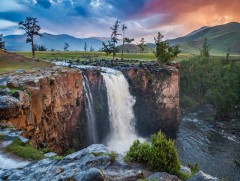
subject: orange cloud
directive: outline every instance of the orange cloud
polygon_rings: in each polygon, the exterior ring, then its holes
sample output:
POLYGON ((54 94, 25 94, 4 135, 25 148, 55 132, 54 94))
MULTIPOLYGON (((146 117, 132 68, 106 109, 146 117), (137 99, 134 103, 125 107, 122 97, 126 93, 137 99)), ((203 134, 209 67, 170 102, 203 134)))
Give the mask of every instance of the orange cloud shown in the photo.
POLYGON ((150 16, 158 14, 162 17, 159 22, 154 25, 156 27, 160 27, 168 25, 183 25, 182 34, 188 33, 203 26, 212 26, 226 23, 235 21, 238 22, 240 21, 240 0, 181 0, 149 0, 141 14, 137 16, 143 17, 150 16))

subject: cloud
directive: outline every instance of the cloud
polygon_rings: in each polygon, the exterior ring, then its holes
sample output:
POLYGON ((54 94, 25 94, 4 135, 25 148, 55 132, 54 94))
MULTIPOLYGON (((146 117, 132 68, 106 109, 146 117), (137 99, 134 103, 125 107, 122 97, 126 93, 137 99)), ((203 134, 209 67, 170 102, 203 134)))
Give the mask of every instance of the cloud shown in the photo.
POLYGON ((141 18, 151 16, 158 14, 161 17, 158 22, 154 23, 156 24, 151 26, 154 28, 169 25, 175 26, 176 25, 180 25, 185 28, 182 28, 182 35, 201 27, 202 26, 212 26, 229 22, 234 21, 240 21, 240 13, 239 9, 240 5, 240 0, 200 0, 196 1, 188 0, 183 1, 175 0, 167 0, 169 1, 161 0, 149 0, 147 4, 145 4, 143 11, 138 13, 137 17, 141 19, 141 18))
POLYGON ((37 5, 40 7, 48 9, 51 7, 51 4, 49 0, 36 0, 37 5))
MULTIPOLYGON (((112 26, 117 19, 128 25, 127 36, 138 39, 144 37, 149 41, 153 41, 153 37, 156 36, 158 31, 160 31, 164 34, 166 38, 172 38, 184 35, 203 26, 210 26, 235 21, 240 21, 240 13, 239 9, 240 5, 240 0, 231 0, 231 3, 227 0, 197 0, 199 1, 187 0, 182 1, 176 0, 10 0, 0 0, 0 20, 5 20, 17 23, 22 20, 27 16, 36 17, 38 20, 42 30, 56 34, 69 34, 77 37, 100 36, 108 37, 111 33, 109 27, 112 26)), ((5 34, 14 32, 14 29, 11 31, 5 28, 5 34)), ((15 29, 19 27, 11 27, 15 29)))

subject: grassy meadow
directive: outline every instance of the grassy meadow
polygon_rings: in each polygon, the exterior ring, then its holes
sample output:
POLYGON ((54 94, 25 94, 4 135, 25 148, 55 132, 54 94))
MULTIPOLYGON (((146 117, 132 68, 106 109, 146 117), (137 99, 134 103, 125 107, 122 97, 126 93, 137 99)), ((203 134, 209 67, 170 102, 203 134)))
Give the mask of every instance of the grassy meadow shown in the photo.
POLYGON ((35 60, 28 58, 27 58, 24 56, 18 55, 18 54, 1 51, 0 52, 0 75, 6 73, 13 72, 19 69, 26 69, 38 67, 47 67, 51 65, 51 64, 45 61, 35 60))
MULTIPOLYGON (((110 60, 112 59, 112 55, 107 55, 103 52, 91 52, 69 51, 65 52, 61 51, 57 52, 47 51, 39 51, 37 52, 36 53, 36 58, 42 59, 45 60, 71 60, 73 61, 78 60, 82 61, 89 60, 98 60, 105 59, 110 60)), ((144 61, 156 61, 156 57, 155 57, 154 53, 124 53, 124 59, 130 59, 144 61)), ((177 61, 186 60, 189 58, 193 57, 198 54, 182 53, 181 53, 173 60, 177 61)), ((212 54, 211 56, 218 59, 223 60, 225 59, 226 55, 222 54, 212 54)), ((31 58, 31 52, 16 52, 17 54, 22 55, 26 57, 31 58)), ((240 55, 230 55, 230 60, 240 60, 240 55)), ((121 53, 117 53, 116 55, 116 59, 121 59, 121 53)))
MULTIPOLYGON (((36 58, 38 58, 48 60, 78 60, 82 61, 89 60, 98 60, 105 59, 110 60, 112 59, 112 55, 107 55, 103 52, 84 52, 76 51, 78 52, 70 51, 64 52, 60 51, 58 52, 47 51, 43 52, 36 52, 36 58)), ((155 61, 156 59, 155 55, 152 53, 124 53, 124 59, 130 59, 146 61, 155 61)), ((181 60, 190 57, 191 57, 194 55, 182 53, 184 54, 180 54, 175 60, 181 60)), ((22 55, 27 57, 31 57, 31 52, 16 52, 17 54, 22 55)), ((116 55, 116 59, 121 59, 121 53, 117 53, 116 55)))

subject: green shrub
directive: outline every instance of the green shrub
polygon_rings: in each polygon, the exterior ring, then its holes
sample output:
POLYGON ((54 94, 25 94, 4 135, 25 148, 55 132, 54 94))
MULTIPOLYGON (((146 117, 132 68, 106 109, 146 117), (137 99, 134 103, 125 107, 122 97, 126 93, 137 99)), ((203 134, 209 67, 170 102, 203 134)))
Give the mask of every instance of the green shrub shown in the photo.
POLYGON ((0 134, 0 141, 4 140, 4 138, 5 136, 0 134))
POLYGON ((26 144, 17 139, 14 139, 12 143, 5 148, 5 151, 26 159, 37 160, 39 160, 43 158, 44 157, 44 153, 43 152, 36 149, 31 145, 30 144, 26 144))
POLYGON ((197 104, 197 102, 192 98, 188 96, 183 95, 183 96, 180 97, 180 104, 181 108, 186 108, 186 109, 195 107, 197 104))
POLYGON ((112 151, 108 153, 108 155, 110 158, 111 163, 113 163, 116 159, 116 153, 113 151, 112 151))
POLYGON ((180 163, 177 152, 174 146, 174 142, 171 140, 166 138, 164 134, 162 132, 158 132, 157 134, 152 135, 150 144, 149 142, 140 143, 140 141, 136 140, 130 148, 125 158, 126 161, 134 162, 138 162, 146 165, 149 169, 153 171, 166 172, 178 175, 179 173, 180 167, 180 163))

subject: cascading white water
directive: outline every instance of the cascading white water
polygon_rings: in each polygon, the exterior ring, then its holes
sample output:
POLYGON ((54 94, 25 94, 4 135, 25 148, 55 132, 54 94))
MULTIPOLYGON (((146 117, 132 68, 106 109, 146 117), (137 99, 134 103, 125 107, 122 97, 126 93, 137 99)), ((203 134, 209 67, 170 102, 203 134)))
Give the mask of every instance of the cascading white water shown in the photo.
POLYGON ((89 138, 90 143, 97 143, 97 134, 96 123, 96 119, 93 104, 94 106, 93 99, 91 91, 87 77, 84 74, 83 76, 83 85, 85 93, 85 99, 84 97, 86 111, 87 119, 88 132, 89 138))
POLYGON ((123 74, 119 71, 111 69, 106 73, 102 73, 106 85, 107 91, 108 102, 109 112, 109 116, 111 127, 111 134, 108 143, 108 148, 119 153, 123 153, 127 151, 134 140, 138 139, 137 138, 134 127, 134 116, 133 107, 135 103, 134 97, 130 94, 129 90, 129 86, 127 81, 123 74))

